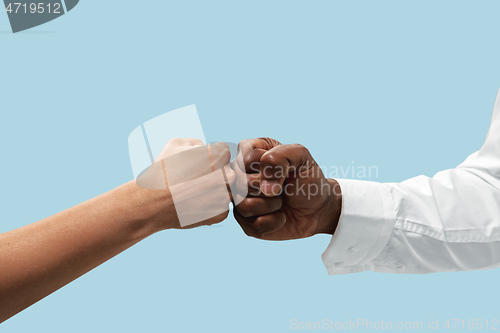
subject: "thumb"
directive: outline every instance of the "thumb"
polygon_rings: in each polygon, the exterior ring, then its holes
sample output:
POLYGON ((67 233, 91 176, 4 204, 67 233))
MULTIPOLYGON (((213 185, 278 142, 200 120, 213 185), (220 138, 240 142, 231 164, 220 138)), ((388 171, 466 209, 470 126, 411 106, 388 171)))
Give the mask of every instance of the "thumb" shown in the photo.
POLYGON ((267 196, 275 196, 280 194, 284 182, 291 171, 300 172, 309 168, 315 163, 309 151, 303 146, 299 144, 293 144, 278 146, 263 154, 260 161, 260 188, 263 194, 267 196))

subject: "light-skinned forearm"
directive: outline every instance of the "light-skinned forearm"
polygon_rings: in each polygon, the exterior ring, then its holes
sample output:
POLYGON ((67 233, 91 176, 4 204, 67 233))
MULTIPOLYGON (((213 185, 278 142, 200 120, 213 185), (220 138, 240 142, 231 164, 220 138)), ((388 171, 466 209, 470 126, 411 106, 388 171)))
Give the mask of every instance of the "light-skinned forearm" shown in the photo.
POLYGON ((148 190, 140 188, 132 181, 104 194, 55 215, 21 228, 0 234, 0 322, 2 322, 106 261, 143 239, 158 231, 172 227, 179 223, 168 190, 148 190))

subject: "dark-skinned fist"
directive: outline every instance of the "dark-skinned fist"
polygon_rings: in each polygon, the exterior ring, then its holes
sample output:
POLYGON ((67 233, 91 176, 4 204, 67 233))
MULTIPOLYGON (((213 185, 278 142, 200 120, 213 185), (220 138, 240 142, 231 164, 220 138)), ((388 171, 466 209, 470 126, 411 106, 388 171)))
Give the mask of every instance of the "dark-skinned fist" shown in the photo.
POLYGON ((247 235, 261 239, 270 240, 286 240, 304 238, 320 233, 333 234, 337 225, 341 210, 341 196, 340 187, 334 179, 326 179, 321 169, 309 152, 304 146, 297 144, 283 145, 278 141, 268 138, 259 138, 240 141, 238 148, 240 158, 235 161, 233 167, 236 174, 236 182, 233 191, 236 207, 234 211, 235 218, 247 235))

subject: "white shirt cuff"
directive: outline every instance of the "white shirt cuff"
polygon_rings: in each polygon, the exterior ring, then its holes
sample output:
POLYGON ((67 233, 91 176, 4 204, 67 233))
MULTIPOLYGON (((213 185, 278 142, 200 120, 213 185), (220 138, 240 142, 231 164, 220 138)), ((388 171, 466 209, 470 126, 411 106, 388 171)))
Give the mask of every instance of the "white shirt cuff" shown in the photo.
POLYGON ((374 182, 355 180, 338 179, 342 193, 342 211, 337 228, 328 247, 321 257, 330 275, 361 272, 368 269, 372 260, 378 256, 389 240, 395 223, 395 212, 392 198, 386 185, 374 182))

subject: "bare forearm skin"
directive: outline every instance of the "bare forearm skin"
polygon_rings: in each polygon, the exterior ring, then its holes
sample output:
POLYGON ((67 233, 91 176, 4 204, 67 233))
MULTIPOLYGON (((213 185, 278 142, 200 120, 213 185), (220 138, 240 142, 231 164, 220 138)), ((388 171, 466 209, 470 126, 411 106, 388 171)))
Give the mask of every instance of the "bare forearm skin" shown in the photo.
POLYGON ((169 192, 164 190, 148 190, 140 188, 132 181, 104 194, 43 220, 0 235, 0 322, 4 321, 140 241, 158 231, 178 225, 177 218, 169 192))

